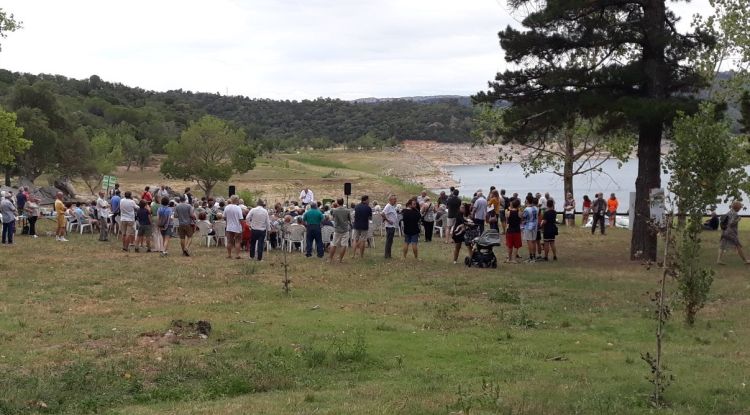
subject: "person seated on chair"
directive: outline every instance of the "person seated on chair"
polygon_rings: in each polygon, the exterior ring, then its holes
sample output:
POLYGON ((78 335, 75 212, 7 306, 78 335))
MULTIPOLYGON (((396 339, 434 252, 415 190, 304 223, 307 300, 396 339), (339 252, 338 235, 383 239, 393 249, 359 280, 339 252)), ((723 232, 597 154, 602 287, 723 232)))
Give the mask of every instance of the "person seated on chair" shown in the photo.
POLYGON ((198 214, 198 221, 196 224, 197 227, 200 224, 204 223, 207 225, 208 231, 208 235, 214 235, 215 231, 213 230, 212 225, 207 219, 207 215, 205 211, 198 214))
POLYGON ((703 224, 703 228, 706 230, 710 230, 715 231, 719 229, 720 221, 719 217, 716 213, 714 209, 713 211, 712 209, 710 218, 703 224))
POLYGON ((334 225, 329 214, 325 214, 324 219, 321 224, 321 227, 328 226, 329 226, 333 227, 334 225))
MULTIPOLYGON (((304 228, 303 221, 303 219, 301 215, 295 217, 294 218, 291 224, 288 229, 288 232, 292 232, 294 228, 300 227, 304 228)), ((298 249, 300 248, 301 244, 301 242, 294 242, 294 244, 293 248, 298 249)))

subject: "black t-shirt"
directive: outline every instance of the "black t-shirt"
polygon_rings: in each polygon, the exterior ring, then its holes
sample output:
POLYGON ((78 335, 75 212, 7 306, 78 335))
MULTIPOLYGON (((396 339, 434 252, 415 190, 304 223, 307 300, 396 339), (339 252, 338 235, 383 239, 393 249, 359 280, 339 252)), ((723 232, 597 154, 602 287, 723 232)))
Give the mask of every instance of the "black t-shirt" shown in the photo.
POLYGON ((451 195, 448 198, 446 203, 447 209, 448 218, 457 218, 458 214, 461 204, 461 199, 456 196, 451 195))
POLYGON ((557 212, 553 209, 547 209, 543 215, 543 219, 545 222, 543 231, 546 233, 553 233, 556 226, 556 218, 557 212))
POLYGON ((507 231, 509 233, 520 233, 521 218, 518 210, 511 210, 508 215, 507 222, 508 226, 507 231))
POLYGON ((453 236, 462 236, 465 230, 464 228, 459 229, 460 226, 464 224, 466 222, 463 216, 464 215, 457 215, 455 222, 455 225, 453 229, 453 236))
POLYGON ((361 203, 355 206, 354 213, 355 217, 354 220, 353 229, 358 230, 369 230, 369 222, 372 217, 372 209, 370 206, 363 203, 361 203))
POLYGON ((403 217, 404 230, 404 234, 409 236, 416 235, 420 234, 420 230, 419 223, 421 217, 419 211, 409 208, 411 209, 405 209, 402 211, 403 217))

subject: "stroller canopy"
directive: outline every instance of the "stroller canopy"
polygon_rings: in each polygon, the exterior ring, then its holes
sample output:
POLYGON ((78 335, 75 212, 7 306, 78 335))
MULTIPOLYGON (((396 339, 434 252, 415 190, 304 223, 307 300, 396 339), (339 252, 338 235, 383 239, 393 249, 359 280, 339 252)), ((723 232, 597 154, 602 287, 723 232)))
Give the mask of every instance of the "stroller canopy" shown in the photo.
POLYGON ((500 235, 498 231, 493 229, 488 229, 480 236, 475 239, 476 244, 482 246, 499 246, 501 243, 501 239, 500 235))

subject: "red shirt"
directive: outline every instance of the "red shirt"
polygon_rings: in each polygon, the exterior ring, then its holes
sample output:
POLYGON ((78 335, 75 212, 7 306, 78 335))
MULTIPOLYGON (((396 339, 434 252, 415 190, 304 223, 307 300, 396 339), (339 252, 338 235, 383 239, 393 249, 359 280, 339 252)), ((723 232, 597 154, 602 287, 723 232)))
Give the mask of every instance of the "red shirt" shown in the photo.
POLYGON ((144 192, 141 197, 141 199, 147 201, 145 202, 151 203, 153 199, 152 196, 153 195, 149 192, 144 192))

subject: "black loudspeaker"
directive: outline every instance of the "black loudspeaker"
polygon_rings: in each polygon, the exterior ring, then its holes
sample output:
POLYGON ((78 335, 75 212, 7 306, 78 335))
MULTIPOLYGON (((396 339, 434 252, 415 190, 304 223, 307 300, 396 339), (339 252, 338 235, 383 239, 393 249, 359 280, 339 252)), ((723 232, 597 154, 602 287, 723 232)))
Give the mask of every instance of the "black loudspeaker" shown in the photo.
POLYGON ((352 184, 348 182, 346 183, 344 183, 344 194, 347 196, 351 195, 352 188, 352 184))
POLYGON ((234 185, 230 185, 228 188, 228 196, 230 197, 236 194, 236 186, 234 185))

